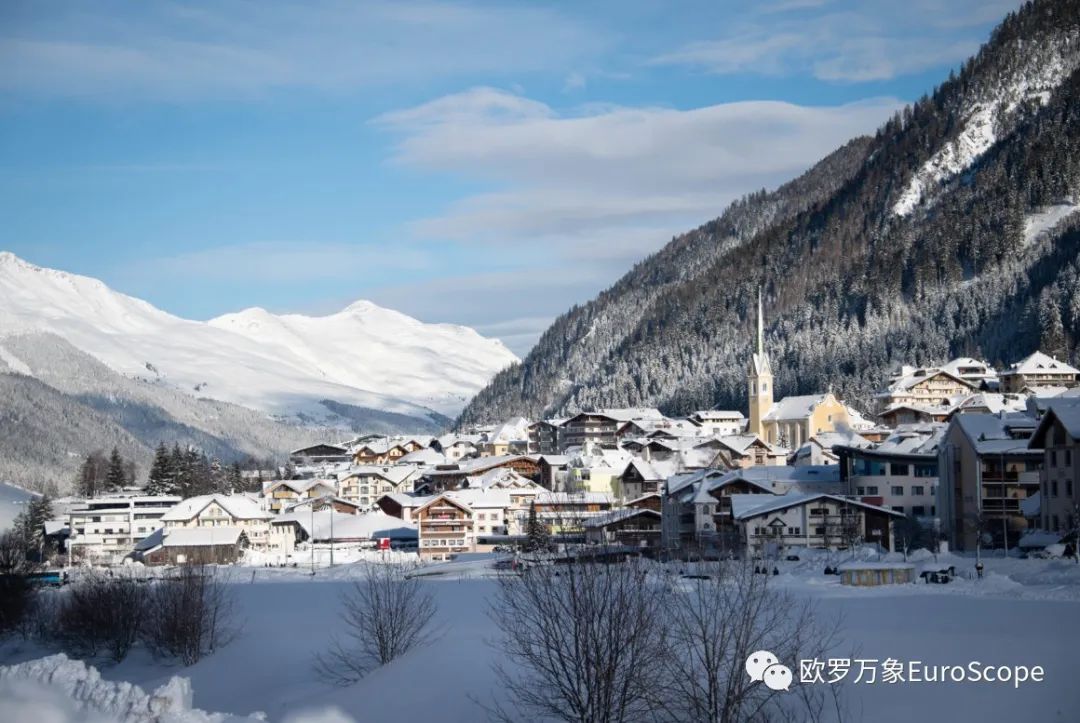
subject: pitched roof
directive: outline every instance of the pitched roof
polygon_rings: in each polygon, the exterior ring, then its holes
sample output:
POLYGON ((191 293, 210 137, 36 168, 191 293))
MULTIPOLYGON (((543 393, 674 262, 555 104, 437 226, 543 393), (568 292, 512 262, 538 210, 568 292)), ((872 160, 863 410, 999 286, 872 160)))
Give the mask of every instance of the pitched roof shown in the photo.
POLYGON ((901 513, 882 507, 865 503, 855 499, 821 492, 794 492, 775 496, 751 494, 731 495, 732 518, 742 520, 763 515, 820 500, 829 500, 844 504, 882 512, 895 517, 904 517, 901 513))
POLYGON ((212 494, 185 499, 168 510, 162 517, 162 521, 185 521, 193 519, 211 504, 215 503, 223 509, 232 517, 236 519, 269 519, 271 514, 263 510, 257 501, 245 495, 232 495, 212 494))
POLYGON ((1025 374, 1023 375, 1046 373, 1050 372, 1055 373, 1080 374, 1080 371, 1065 362, 1057 360, 1038 350, 1023 359, 1011 365, 1002 375, 1025 374))
POLYGON ((661 514, 657 511, 646 508, 621 508, 606 512, 588 519, 583 522, 583 527, 588 528, 602 528, 614 523, 640 516, 652 517, 658 520, 661 519, 661 514))
POLYGON ((381 537, 416 537, 416 523, 407 522, 379 511, 370 512, 359 515, 344 514, 328 511, 320 511, 313 514, 293 513, 281 515, 272 522, 276 525, 294 523, 301 527, 308 536, 316 540, 341 540, 374 539, 381 537))
POLYGON ((1057 400, 1051 403, 1029 441, 1031 448, 1043 448, 1045 444, 1045 435, 1055 420, 1060 422, 1070 437, 1075 441, 1080 441, 1080 399, 1073 398, 1066 400, 1057 400))
POLYGON ((152 533, 135 544, 133 549, 138 552, 147 552, 160 547, 191 547, 233 545, 238 543, 244 532, 241 527, 233 526, 215 526, 213 527, 189 527, 159 528, 152 533))
POLYGON ((778 402, 775 402, 765 416, 765 420, 792 420, 805 418, 811 414, 815 407, 825 401, 832 394, 826 394, 785 397, 778 402))

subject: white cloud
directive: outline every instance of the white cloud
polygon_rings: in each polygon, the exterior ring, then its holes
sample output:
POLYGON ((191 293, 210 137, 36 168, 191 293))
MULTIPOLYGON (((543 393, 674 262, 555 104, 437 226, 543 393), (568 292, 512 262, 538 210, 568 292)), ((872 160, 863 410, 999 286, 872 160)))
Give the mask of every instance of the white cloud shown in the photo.
POLYGON ((854 136, 872 131, 902 104, 890 97, 832 107, 806 107, 771 101, 730 103, 689 110, 594 105, 567 111, 512 93, 483 86, 375 118, 374 125, 398 137, 390 163, 413 171, 436 172, 491 187, 456 200, 436 215, 414 221, 410 229, 417 238, 477 246, 470 256, 505 264, 507 270, 448 278, 417 285, 395 285, 364 292, 377 301, 426 319, 452 306, 458 319, 503 338, 521 356, 543 328, 502 330, 508 320, 551 318, 615 281, 636 261, 663 246, 673 236, 717 216, 732 199, 758 188, 775 186, 793 177, 854 136))
POLYGON ((603 51, 608 41, 602 29, 589 28, 549 8, 520 4, 490 6, 464 2, 377 0, 360 3, 332 0, 257 2, 250 0, 226 0, 207 7, 160 3, 104 3, 51 6, 48 13, 30 9, 9 13, 0 42, 0 88, 47 95, 128 96, 175 100, 257 94, 279 88, 312 88, 331 90, 486 73, 504 76, 534 70, 565 69, 575 62, 603 51))
POLYGON ((417 169, 447 173, 492 184, 496 189, 464 197, 437 216, 416 221, 412 229, 420 236, 509 245, 542 243, 579 257, 581 247, 603 248, 621 238, 640 239, 644 230, 653 242, 638 240, 630 246, 638 253, 658 247, 673 233, 717 215, 729 201, 751 190, 779 185, 855 135, 872 131, 901 104, 890 97, 832 107, 807 107, 772 101, 739 102, 688 110, 612 106, 561 113, 543 103, 489 88, 477 88, 377 118, 374 123, 400 136, 391 162, 417 169))
POLYGON ((971 55, 985 37, 971 31, 999 20, 1020 4, 1020 0, 957 0, 947 3, 925 0, 830 3, 798 0, 761 7, 760 11, 737 17, 719 36, 689 42, 651 58, 650 65, 688 66, 723 75, 742 73, 778 76, 811 74, 820 80, 850 82, 886 80, 957 62, 971 55))

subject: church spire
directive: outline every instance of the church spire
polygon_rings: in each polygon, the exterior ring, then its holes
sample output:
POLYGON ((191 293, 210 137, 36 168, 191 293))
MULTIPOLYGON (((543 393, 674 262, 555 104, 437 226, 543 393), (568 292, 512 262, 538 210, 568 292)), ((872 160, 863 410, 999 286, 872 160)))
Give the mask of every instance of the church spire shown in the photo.
POLYGON ((764 355, 763 330, 763 314, 762 293, 760 285, 758 291, 757 320, 757 355, 764 355))

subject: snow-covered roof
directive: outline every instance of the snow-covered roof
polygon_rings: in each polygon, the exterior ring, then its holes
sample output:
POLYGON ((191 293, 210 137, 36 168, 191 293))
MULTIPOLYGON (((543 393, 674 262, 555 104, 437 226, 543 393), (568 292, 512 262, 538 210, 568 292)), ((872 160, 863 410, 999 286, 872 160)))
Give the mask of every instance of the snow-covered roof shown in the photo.
POLYGON ((825 401, 831 394, 824 394, 786 397, 774 403, 766 415, 764 419, 778 421, 803 419, 809 416, 817 405, 825 401))
POLYGON ((313 478, 315 479, 285 480, 277 480, 264 482, 263 491, 263 495, 270 495, 273 491, 283 487, 287 487, 299 493, 304 493, 316 487, 321 486, 325 487, 332 491, 336 491, 336 482, 332 480, 313 478))
POLYGON ((620 508, 592 517, 583 522, 584 528, 602 528, 614 523, 640 516, 650 517, 657 520, 661 519, 661 514, 653 510, 645 508, 620 508))
POLYGON ((389 499, 404 508, 417 508, 422 506, 434 498, 434 495, 417 495, 405 492, 386 493, 378 498, 380 500, 385 499, 389 499))
POLYGON ((543 490, 534 498, 537 504, 551 505, 560 504, 574 505, 583 504, 613 504, 613 497, 610 493, 604 492, 584 491, 568 493, 564 492, 554 492, 543 490))
POLYGON ((416 465, 432 465, 443 464, 447 462, 447 457, 443 454, 430 447, 425 447, 421 449, 407 454, 397 459, 397 463, 401 465, 415 464, 416 465))
POLYGON ((426 473, 430 476, 454 476, 478 474, 484 471, 521 459, 533 459, 525 455, 495 455, 491 456, 467 459, 463 459, 451 464, 440 465, 426 473))
POLYGON ((1034 518, 1039 516, 1041 509, 1041 492, 1036 492, 1019 501, 1019 506, 1022 514, 1027 518, 1034 518))
POLYGON ((1035 430, 1036 419, 1023 414, 975 414, 955 415, 950 422, 958 426, 975 449, 981 454, 1021 453, 1027 450, 1029 433, 1035 430))
POLYGON ((489 470, 481 474, 469 476, 466 481, 468 488, 475 489, 500 488, 541 488, 535 482, 521 475, 511 468, 501 467, 489 470))
POLYGON ((216 526, 212 527, 189 527, 159 528, 135 544, 133 548, 136 552, 146 552, 161 547, 191 547, 233 545, 237 544, 243 534, 243 529, 236 526, 216 526))
POLYGON ((890 509, 869 504, 851 498, 820 492, 790 492, 786 494, 772 496, 761 494, 739 494, 730 496, 733 519, 742 520, 755 517, 821 500, 833 501, 838 503, 881 512, 896 517, 903 517, 903 515, 890 509))
POLYGON ((487 443, 500 443, 527 440, 529 436, 528 431, 530 424, 529 420, 522 417, 516 417, 496 427, 487 437, 487 443))
POLYGON ((745 421, 745 417, 740 411, 732 410, 703 410, 694 412, 690 417, 693 419, 699 419, 702 421, 745 421))
POLYGON ((245 495, 233 495, 211 494, 186 499, 172 507, 160 518, 165 521, 186 521, 194 518, 210 505, 215 503, 223 509, 234 519, 269 519, 272 515, 262 509, 257 501, 245 495))
POLYGON ((281 515, 273 521, 275 525, 294 523, 300 526, 309 537, 317 541, 340 540, 376 539, 380 537, 417 537, 416 524, 386 514, 380 511, 373 511, 358 515, 343 514, 329 511, 320 511, 313 513, 294 513, 281 515))
POLYGON ((1080 375, 1080 371, 1065 362, 1053 358, 1040 351, 1035 351, 1027 357, 1011 365, 1002 375, 1013 375, 1017 374, 1028 375, 1051 373, 1080 375))
POLYGON ((399 484, 405 481, 411 477, 417 475, 417 469, 409 465, 362 465, 350 468, 349 473, 344 479, 348 479, 352 477, 369 476, 374 476, 382 478, 395 484, 399 484))

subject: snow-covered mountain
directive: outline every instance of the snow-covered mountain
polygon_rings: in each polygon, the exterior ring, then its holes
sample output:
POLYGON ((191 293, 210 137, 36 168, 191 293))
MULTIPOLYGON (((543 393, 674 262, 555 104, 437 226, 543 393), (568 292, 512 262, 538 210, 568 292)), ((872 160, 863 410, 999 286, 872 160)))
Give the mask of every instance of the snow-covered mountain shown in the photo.
MULTIPOLYGON (((411 416, 430 421, 432 414, 453 415, 497 372, 517 359, 501 342, 485 338, 470 328, 445 324, 427 324, 363 300, 327 317, 277 316, 261 309, 250 309, 205 322, 182 319, 135 298, 117 292, 95 279, 35 266, 7 252, 0 252, 0 337, 28 333, 53 333, 126 377, 147 380, 197 396, 234 403, 282 417, 332 422, 334 415, 322 401, 411 416)), ((19 371, 19 360, 4 350, 6 367, 19 371)))

